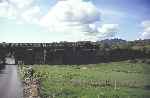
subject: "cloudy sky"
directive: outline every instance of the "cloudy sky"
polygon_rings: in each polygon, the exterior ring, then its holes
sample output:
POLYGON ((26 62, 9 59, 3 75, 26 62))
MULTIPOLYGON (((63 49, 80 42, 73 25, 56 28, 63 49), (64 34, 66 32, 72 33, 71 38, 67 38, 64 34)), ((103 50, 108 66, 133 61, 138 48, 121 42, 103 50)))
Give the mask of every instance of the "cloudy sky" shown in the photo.
POLYGON ((146 39, 150 39, 150 0, 0 0, 0 42, 48 42, 71 41, 87 41, 85 40, 95 41, 104 39, 109 38, 121 38, 127 40, 146 39))

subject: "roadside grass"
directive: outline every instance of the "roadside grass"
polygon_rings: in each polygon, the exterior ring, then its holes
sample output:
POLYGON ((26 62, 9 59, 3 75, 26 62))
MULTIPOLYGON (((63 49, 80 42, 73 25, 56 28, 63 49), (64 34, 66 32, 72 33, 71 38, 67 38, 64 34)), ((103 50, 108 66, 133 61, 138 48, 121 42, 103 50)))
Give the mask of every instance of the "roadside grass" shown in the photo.
POLYGON ((40 91, 41 97, 44 98, 150 98, 150 65, 142 63, 130 63, 126 61, 122 61, 124 62, 119 62, 103 63, 99 64, 79 65, 38 65, 33 67, 34 71, 35 69, 34 77, 37 77, 41 78, 40 91))

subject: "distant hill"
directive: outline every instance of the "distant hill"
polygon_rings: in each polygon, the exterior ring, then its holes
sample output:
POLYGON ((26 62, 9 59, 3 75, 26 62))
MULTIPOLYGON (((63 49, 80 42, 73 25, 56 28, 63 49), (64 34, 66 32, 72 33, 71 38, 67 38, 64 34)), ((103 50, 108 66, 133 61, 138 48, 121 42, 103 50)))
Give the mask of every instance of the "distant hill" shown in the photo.
POLYGON ((107 39, 99 41, 99 43, 102 43, 110 45, 115 44, 124 44, 128 42, 126 40, 118 39, 107 39))

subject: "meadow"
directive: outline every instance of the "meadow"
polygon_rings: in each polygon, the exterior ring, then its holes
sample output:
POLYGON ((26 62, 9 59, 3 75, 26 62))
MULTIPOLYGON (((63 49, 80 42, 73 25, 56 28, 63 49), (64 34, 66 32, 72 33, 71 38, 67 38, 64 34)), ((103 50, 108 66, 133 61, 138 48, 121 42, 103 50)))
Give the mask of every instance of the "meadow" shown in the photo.
POLYGON ((100 63, 101 64, 78 65, 38 65, 33 67, 33 68, 35 72, 34 74, 34 78, 39 78, 40 80, 40 92, 41 98, 150 98, 150 66, 149 64, 141 63, 132 63, 127 61, 123 61, 123 62, 100 63))

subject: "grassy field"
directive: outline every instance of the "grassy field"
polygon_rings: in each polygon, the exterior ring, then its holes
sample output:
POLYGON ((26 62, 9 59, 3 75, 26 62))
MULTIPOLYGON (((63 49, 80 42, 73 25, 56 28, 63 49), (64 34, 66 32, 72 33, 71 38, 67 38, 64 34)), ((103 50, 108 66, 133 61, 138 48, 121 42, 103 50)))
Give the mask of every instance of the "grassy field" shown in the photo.
POLYGON ((42 78, 41 82, 41 86, 40 90, 42 98, 150 98, 150 65, 142 63, 130 63, 126 61, 122 62, 102 63, 101 64, 81 65, 42 65, 34 66, 35 73, 36 72, 33 77, 40 77, 42 78))

